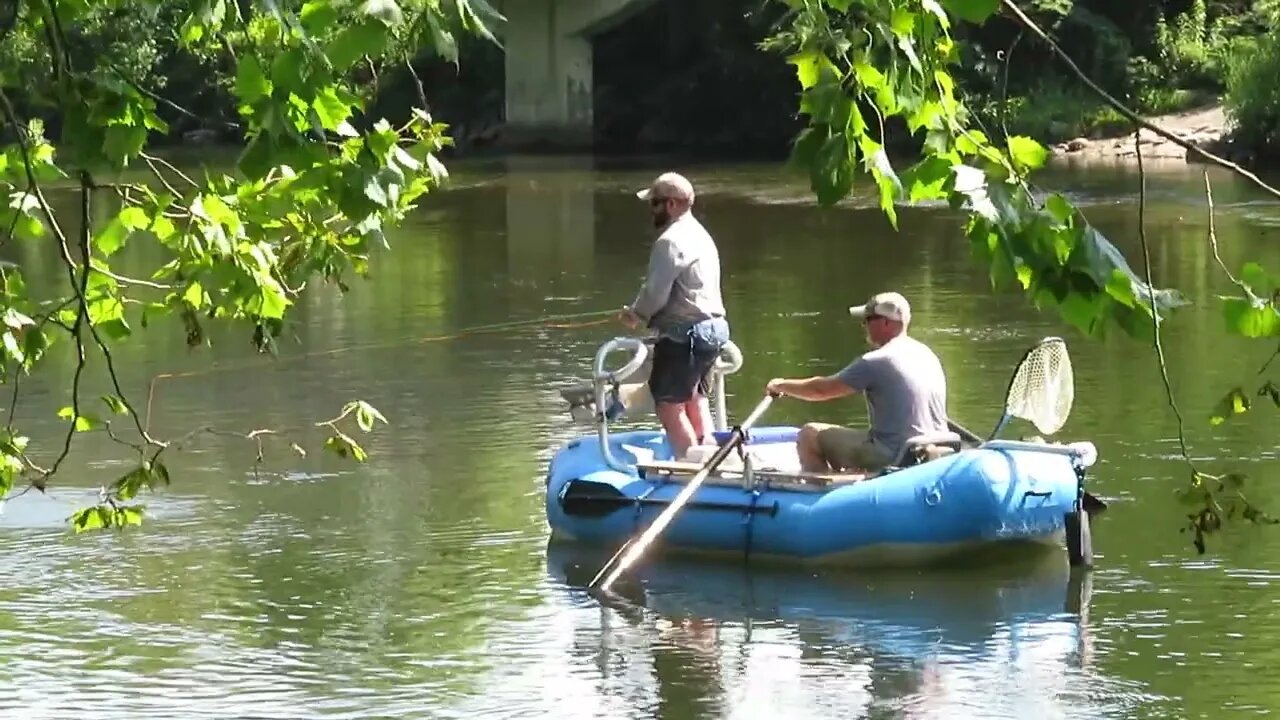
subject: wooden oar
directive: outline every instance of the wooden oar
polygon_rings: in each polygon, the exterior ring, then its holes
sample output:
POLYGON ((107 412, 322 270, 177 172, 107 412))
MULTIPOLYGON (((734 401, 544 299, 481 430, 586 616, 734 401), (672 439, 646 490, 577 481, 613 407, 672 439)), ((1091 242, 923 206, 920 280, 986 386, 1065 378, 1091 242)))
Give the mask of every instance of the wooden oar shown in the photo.
POLYGON ((618 577, 635 563, 648 547, 666 527, 707 478, 732 450, 745 440, 747 430, 760 418, 776 396, 771 393, 766 395, 743 422, 734 428, 730 436, 649 527, 633 542, 629 541, 612 556, 591 581, 589 588, 606 591, 618 577), (621 560, 597 588, 601 578, 620 555, 621 560))

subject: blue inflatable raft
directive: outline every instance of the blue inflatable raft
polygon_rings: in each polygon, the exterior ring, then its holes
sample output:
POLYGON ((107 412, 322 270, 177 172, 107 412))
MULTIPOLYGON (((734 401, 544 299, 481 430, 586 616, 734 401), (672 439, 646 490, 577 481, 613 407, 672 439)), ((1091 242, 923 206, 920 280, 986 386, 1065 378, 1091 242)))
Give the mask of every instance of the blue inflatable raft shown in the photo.
MULTIPOLYGON (((662 534, 658 544, 669 550, 805 563, 868 566, 929 564, 994 544, 1023 543, 1063 544, 1069 515, 1081 509, 1085 469, 1097 459, 1090 442, 1064 444, 967 438, 949 432, 909 446, 893 467, 874 476, 801 473, 795 449, 796 426, 757 426, 747 431, 747 439, 697 489, 662 534)), ((704 466, 697 457, 674 463, 664 434, 653 430, 610 432, 609 421, 635 409, 636 382, 629 393, 619 378, 635 374, 643 359, 643 351, 619 373, 603 372, 603 356, 627 341, 620 338, 597 353, 595 381, 589 391, 561 391, 572 407, 586 407, 598 434, 571 440, 553 455, 546 477, 545 509, 553 541, 566 540, 614 549, 646 529, 704 466)), ((723 376, 741 366, 740 355, 715 372, 718 426, 724 428, 723 376)), ((732 434, 723 429, 715 434, 722 445, 732 434)))

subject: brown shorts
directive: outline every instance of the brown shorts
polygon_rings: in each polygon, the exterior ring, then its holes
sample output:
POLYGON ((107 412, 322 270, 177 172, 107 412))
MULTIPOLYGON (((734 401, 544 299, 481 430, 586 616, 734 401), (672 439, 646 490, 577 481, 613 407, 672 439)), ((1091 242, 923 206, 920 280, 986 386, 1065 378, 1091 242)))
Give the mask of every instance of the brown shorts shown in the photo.
POLYGON ((820 451, 828 463, 840 470, 859 470, 874 471, 882 469, 892 463, 894 458, 885 447, 872 441, 867 431, 854 429, 835 425, 819 425, 817 440, 820 451))

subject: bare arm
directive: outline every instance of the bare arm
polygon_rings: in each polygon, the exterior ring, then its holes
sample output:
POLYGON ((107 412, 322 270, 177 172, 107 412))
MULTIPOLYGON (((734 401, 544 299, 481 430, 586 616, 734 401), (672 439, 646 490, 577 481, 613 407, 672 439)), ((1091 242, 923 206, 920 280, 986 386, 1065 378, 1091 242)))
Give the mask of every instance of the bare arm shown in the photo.
POLYGON ((847 396, 855 393, 855 390, 835 376, 816 376, 803 379, 790 379, 778 378, 770 381, 767 386, 768 391, 782 394, 808 401, 824 401, 847 396))

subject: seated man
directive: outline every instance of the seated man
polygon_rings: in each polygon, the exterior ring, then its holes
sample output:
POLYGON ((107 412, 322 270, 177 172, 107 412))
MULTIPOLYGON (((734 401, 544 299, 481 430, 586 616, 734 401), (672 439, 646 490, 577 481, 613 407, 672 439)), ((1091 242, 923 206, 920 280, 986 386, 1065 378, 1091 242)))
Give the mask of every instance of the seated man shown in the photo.
POLYGON ((772 379, 767 386, 767 391, 811 401, 823 401, 843 397, 859 391, 865 393, 871 427, 866 431, 821 423, 808 423, 801 429, 796 443, 802 470, 809 472, 854 471, 875 472, 889 465, 896 457, 907 439, 915 435, 947 431, 946 380, 940 361, 926 345, 906 334, 911 315, 907 300, 899 293, 879 293, 864 305, 849 308, 851 315, 864 323, 867 340, 874 348, 832 376, 797 379, 772 379))

